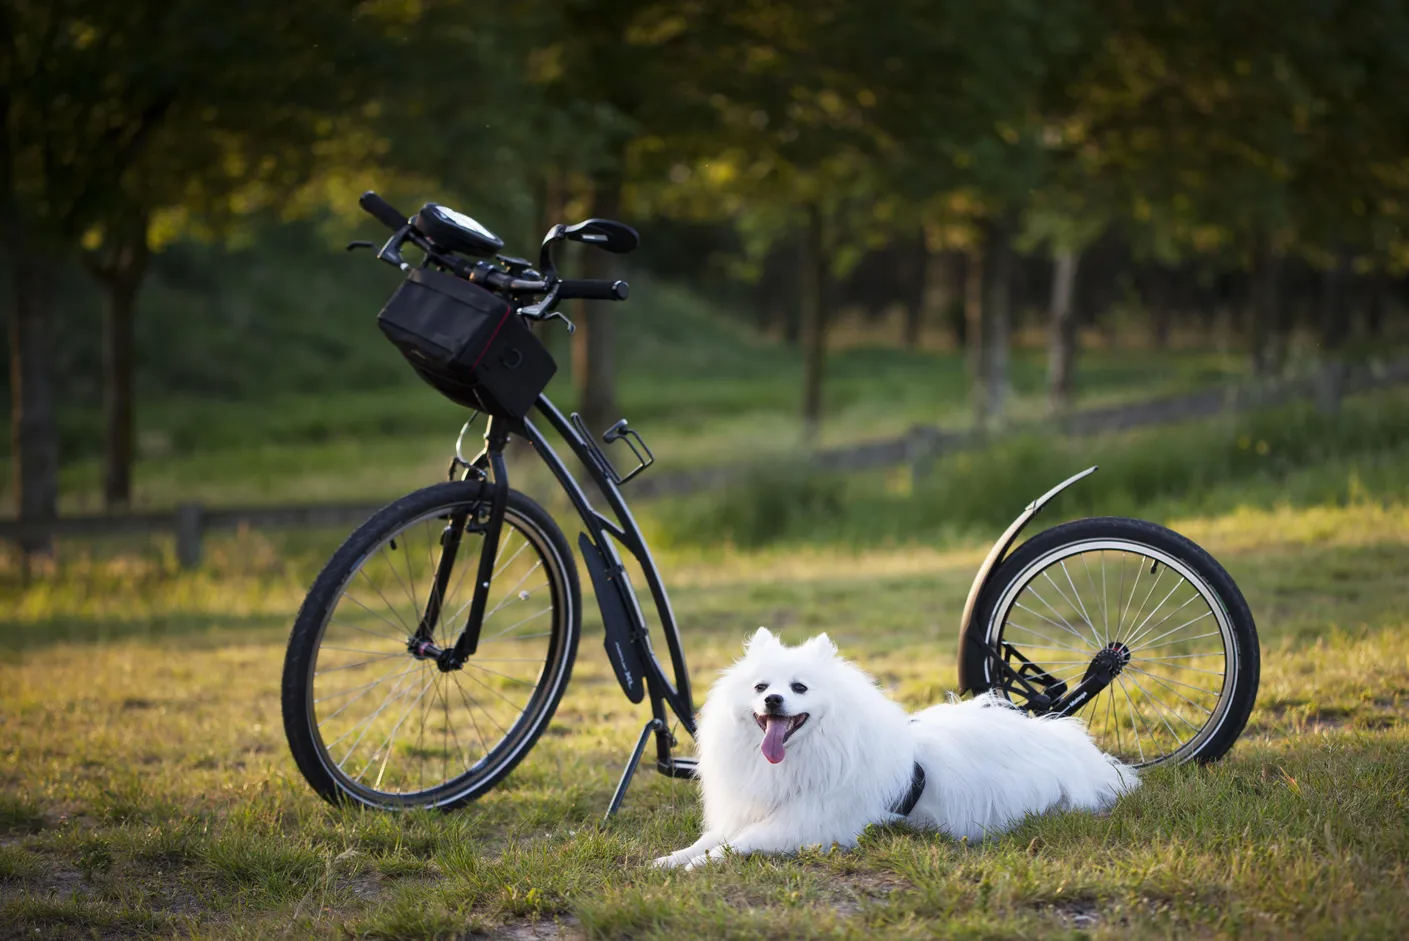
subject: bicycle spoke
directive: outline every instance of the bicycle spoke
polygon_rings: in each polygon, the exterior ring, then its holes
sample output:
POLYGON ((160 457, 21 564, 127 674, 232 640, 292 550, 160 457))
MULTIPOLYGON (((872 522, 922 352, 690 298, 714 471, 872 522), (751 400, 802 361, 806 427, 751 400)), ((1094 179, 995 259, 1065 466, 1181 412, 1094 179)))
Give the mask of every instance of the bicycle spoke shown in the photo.
MULTIPOLYGON (((325 644, 319 650, 331 650, 343 652, 351 652, 371 654, 381 655, 384 651, 377 651, 358 648, 351 648, 334 646, 325 644)), ((394 641, 399 644, 403 644, 403 641, 398 640, 394 641)))
POLYGON ((1174 609, 1156 624, 1149 627, 1139 634, 1133 635, 1126 643, 1128 647, 1138 643, 1145 637, 1165 624, 1191 603, 1203 597, 1196 591, 1192 596, 1184 601, 1181 605, 1174 609))
MULTIPOLYGON (((1015 602, 1015 606, 1050 624, 1054 627, 1064 630, 1069 633, 1078 638, 1083 644, 1088 643, 1088 639, 1073 629, 1069 626, 1064 627, 1048 618, 1033 610, 1028 608, 1020 602, 1015 602)), ((1041 598, 1038 594, 1029 587, 1027 590, 1041 598)))
MULTIPOLYGON (((1192 637, 1157 645, 1146 645, 1139 648, 1142 650, 1148 650, 1185 644, 1195 640, 1204 639, 1215 636, 1221 636, 1221 631, 1214 631, 1192 637)), ((1207 655, 1217 656, 1216 653, 1207 655)), ((1196 656, 1205 656, 1201 654, 1196 656)))
POLYGON ((1098 631, 1088 613, 1078 591, 1075 586, 1066 565, 1065 560, 1061 560, 1061 566, 1070 586, 1080 608, 1082 616, 1085 622, 1092 630, 1096 645, 1101 647, 1101 639, 1098 631))
MULTIPOLYGON (((1177 685, 1193 691, 1217 697, 1217 691, 1200 688, 1168 677, 1164 677, 1133 667, 1127 666, 1126 669, 1142 674, 1166 685, 1171 684, 1177 685)), ((1204 708, 1190 701, 1189 702, 1197 708, 1204 708)), ((1211 714, 1211 710, 1203 710, 1207 712, 1211 714)), ((1177 691, 1170 690, 1178 695, 1177 691)))
POLYGON ((526 623, 554 610, 551 604, 549 606, 539 611, 492 635, 486 639, 491 640, 502 636, 526 623))
MULTIPOLYGON (((1182 722, 1195 732, 1196 735, 1201 730, 1201 727, 1191 722, 1186 718, 1177 710, 1170 707, 1169 704, 1149 693, 1138 680, 1131 676, 1131 682, 1135 684, 1149 700, 1166 713, 1182 722)), ((1176 733, 1175 738, 1176 743, 1180 741, 1180 737, 1176 733)), ((1176 691, 1172 691, 1182 699, 1185 698, 1176 691)))
MULTIPOLYGON (((409 636, 415 633, 406 624, 397 611, 395 606, 387 599, 380 589, 367 573, 364 567, 359 567, 357 571, 380 598, 400 624, 403 631, 409 636)), ((343 597, 347 597, 363 607, 371 613, 375 613, 354 598, 344 592, 343 597)))
POLYGON ((1153 610, 1150 613, 1131 633, 1132 638, 1137 638, 1144 627, 1158 612, 1169 599, 1182 585, 1188 582, 1180 575, 1180 579, 1153 610))
POLYGON ((1131 730, 1136 742, 1138 758, 1141 764, 1145 763, 1145 758, 1140 736, 1136 723, 1139 714, 1121 678, 1117 674, 1115 678, 1127 702, 1131 715, 1131 730))
MULTIPOLYGON (((1152 583, 1135 614, 1131 619, 1132 623, 1138 620, 1143 613, 1144 609, 1163 577, 1164 569, 1155 574, 1155 579, 1152 583)), ((1139 565, 1142 572, 1144 568, 1143 559, 1139 565)))
MULTIPOLYGON (((1188 666, 1177 666, 1170 669, 1183 670, 1211 675, 1223 678, 1226 674, 1221 671, 1214 671, 1188 666)), ((1136 657, 1132 660, 1144 661, 1147 658, 1136 657)))
MULTIPOLYGON (((535 571, 542 566, 541 558, 505 595, 497 605, 485 615, 485 620, 491 617, 505 606, 511 598, 515 597, 516 593, 529 576, 535 571)), ((541 585, 532 590, 536 591, 541 585)), ((528 592, 531 596, 532 591, 528 592)))
POLYGON ((341 596, 346 598, 386 624, 401 635, 400 637, 392 635, 386 635, 366 629, 354 624, 343 622, 345 626, 382 639, 401 643, 405 637, 409 635, 404 624, 396 624, 376 612, 344 590, 341 596))
MULTIPOLYGON (((374 687, 392 678, 392 674, 388 673, 379 679, 360 687, 354 687, 348 690, 330 694, 320 699, 314 699, 315 704, 362 690, 359 694, 347 702, 337 710, 318 723, 316 727, 320 729, 324 724, 343 712, 354 702, 360 699, 374 687)), ((419 667, 419 662, 396 676, 401 677, 413 672, 419 667)))
POLYGON ((497 676, 510 681, 536 689, 538 684, 534 682, 525 681, 484 667, 478 666, 473 660, 465 662, 467 667, 474 667, 482 672, 497 676))
POLYGON ((361 661, 351 664, 315 671, 314 676, 351 669, 387 659, 406 656, 404 650, 387 654, 383 654, 361 661))
MULTIPOLYGON (((1141 693, 1145 701, 1151 704, 1155 715, 1165 727, 1177 749, 1180 740, 1180 736, 1169 723, 1165 714, 1167 709, 1162 702, 1151 695, 1132 675, 1129 680, 1141 693)), ((1188 723, 1175 713, 1176 717, 1188 723)))
MULTIPOLYGON (((1063 615, 1044 599, 1030 584, 1026 589, 1036 596, 1056 614, 1061 621, 1078 636, 1082 637, 1084 643, 1087 639, 1084 632, 1077 631, 1074 627, 1072 627, 1063 615)), ((1072 609, 1075 615, 1077 606, 1073 604, 1070 600, 1066 598, 1065 594, 1051 577, 1048 575, 1046 570, 1043 570, 1042 575, 1072 609)), ((1099 639, 1096 639, 1096 646, 1099 647, 1099 639)))
MULTIPOLYGON (((516 704, 501 693, 471 674, 465 674, 467 678, 473 681, 512 707, 521 715, 527 703, 522 706, 516 704)), ((506 736, 509 733, 505 732, 506 736)))
MULTIPOLYGON (((1135 656, 1134 659, 1150 662, 1162 662, 1174 660, 1193 659, 1205 659, 1219 656, 1222 652, 1221 649, 1216 652, 1210 652, 1173 655, 1158 657, 1135 656)), ((1218 631, 1212 634, 1202 636, 1217 636, 1218 631)))
POLYGON ((477 721, 474 716, 475 709, 482 709, 474 698, 468 696, 459 682, 453 675, 447 674, 448 680, 453 680, 462 700, 465 704, 477 737, 479 737, 486 759, 491 750, 480 729, 477 721))
MULTIPOLYGON (((1207 617, 1213 616, 1214 610, 1210 609, 1203 614, 1174 628, 1158 637, 1153 639, 1160 640, 1173 634, 1207 617)), ((1145 650, 1150 648, 1141 648, 1145 650)))
POLYGON ((381 779, 385 771, 386 760, 390 755, 390 744, 411 711, 421 700, 429 690, 434 681, 434 674, 421 688, 419 694, 407 707, 376 751, 373 752, 367 763, 353 780, 360 782, 362 777, 375 761, 378 755, 384 755, 374 787, 380 786, 381 779))
MULTIPOLYGON (((1104 596, 1099 597, 1098 611, 1102 614, 1102 626, 1101 633, 1103 641, 1108 644, 1110 640, 1108 624, 1108 616, 1104 606, 1104 596)), ((1094 595, 1096 592, 1096 588, 1094 584, 1094 580, 1090 572, 1088 560, 1087 559, 1088 553, 1082 552, 1081 556, 1083 567, 1088 578, 1088 582, 1092 588, 1094 595)), ((1104 569, 1103 571, 1103 583, 1104 581, 1104 569)))
MULTIPOLYGON (((481 706, 480 710, 500 731, 507 739, 509 733, 497 719, 493 713, 481 706)), ((498 693, 471 675, 465 674, 467 678, 473 681, 503 699, 498 693)), ((464 689, 458 679, 459 674, 450 674, 451 678, 455 681, 458 688, 460 688, 462 695, 466 695, 464 689)), ((509 700, 505 699, 505 701, 513 705, 509 700)))
MULTIPOLYGON (((1065 644, 1047 645, 1022 642, 1013 646, 1020 646, 1025 649, 1029 648, 1036 649, 1061 650, 1083 654, 1088 652, 1065 644)), ((1005 623, 1005 629, 1014 628, 1045 640, 1052 640, 1047 635, 1015 623, 1010 620, 1005 623)))
POLYGON ((403 696, 409 693, 409 685, 403 689, 404 677, 398 681, 380 707, 354 725, 343 735, 325 746, 330 752, 334 745, 338 744, 360 728, 361 732, 338 765, 339 770, 356 749, 372 726, 372 724, 388 706, 403 696))

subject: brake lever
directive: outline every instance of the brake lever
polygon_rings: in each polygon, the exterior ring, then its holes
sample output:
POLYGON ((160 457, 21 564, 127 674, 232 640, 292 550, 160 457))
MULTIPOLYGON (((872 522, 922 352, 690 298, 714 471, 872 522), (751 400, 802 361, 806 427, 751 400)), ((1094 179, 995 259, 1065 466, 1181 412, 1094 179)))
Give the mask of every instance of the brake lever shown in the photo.
POLYGON ((565 323, 567 331, 570 335, 575 334, 575 324, 559 311, 554 310, 546 317, 541 319, 545 322, 555 319, 561 319, 565 323))
POLYGON ((359 248, 372 249, 376 249, 376 244, 370 241, 356 240, 348 243, 345 247, 345 251, 352 251, 359 248))
POLYGON ((521 309, 520 314, 530 319, 546 322, 555 319, 563 320, 570 335, 575 332, 575 326, 567 317, 557 310, 546 313, 544 312, 556 303, 558 297, 559 287, 556 282, 547 295, 538 303, 521 309))

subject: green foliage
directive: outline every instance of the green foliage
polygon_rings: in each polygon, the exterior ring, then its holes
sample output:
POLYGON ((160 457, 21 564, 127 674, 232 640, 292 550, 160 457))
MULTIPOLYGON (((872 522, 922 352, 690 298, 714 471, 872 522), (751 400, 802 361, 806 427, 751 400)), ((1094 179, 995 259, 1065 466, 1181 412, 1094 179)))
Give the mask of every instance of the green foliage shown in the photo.
POLYGON ((657 511, 664 537, 675 544, 731 542, 744 547, 776 542, 837 541, 871 543, 1000 531, 1031 500, 1072 474, 1095 463, 1101 471, 1060 494, 1044 513, 1052 519, 1104 514, 1168 516, 1229 510, 1245 502, 1261 506, 1290 497, 1299 503, 1346 502, 1372 495, 1400 497, 1409 492, 1404 456, 1409 453, 1409 396, 1394 392, 1349 401, 1340 416, 1325 416, 1306 404, 1227 419, 1088 439, 1065 439, 1031 433, 978 450, 942 457, 913 481, 910 470, 845 477, 835 473, 774 468, 740 482, 721 494, 696 497, 657 511), (1288 478, 1303 474, 1292 486, 1288 478))

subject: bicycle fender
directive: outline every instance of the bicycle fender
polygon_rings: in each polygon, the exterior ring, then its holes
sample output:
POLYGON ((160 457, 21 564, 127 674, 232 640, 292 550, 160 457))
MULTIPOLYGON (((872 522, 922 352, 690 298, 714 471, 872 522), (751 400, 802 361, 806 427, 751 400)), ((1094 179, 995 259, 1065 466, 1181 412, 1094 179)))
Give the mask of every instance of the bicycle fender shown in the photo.
POLYGON ((1029 504, 1004 532, 993 546, 977 572, 973 581, 963 610, 959 627, 958 685, 961 693, 972 690, 965 668, 964 646, 968 641, 970 622, 978 600, 987 586, 993 572, 1005 557, 1020 533, 1040 511, 1047 504, 1064 490, 1098 470, 1098 466, 1093 465, 1063 481, 1029 504))
POLYGON ((625 595, 629 590, 625 585, 626 573, 614 550, 609 545, 604 552, 583 532, 579 537, 579 548, 591 578, 604 625, 604 644, 609 661, 624 693, 632 703, 640 703, 644 696, 644 668, 637 639, 641 633, 640 621, 631 617, 625 595))

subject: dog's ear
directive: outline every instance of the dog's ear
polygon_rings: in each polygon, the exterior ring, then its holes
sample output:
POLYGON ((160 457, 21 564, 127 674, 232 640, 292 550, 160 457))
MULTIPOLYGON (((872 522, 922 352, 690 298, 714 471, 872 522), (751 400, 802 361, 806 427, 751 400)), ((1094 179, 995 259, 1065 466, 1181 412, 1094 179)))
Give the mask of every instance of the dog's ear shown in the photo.
POLYGON ((822 633, 806 641, 803 648, 824 656, 836 656, 838 652, 836 646, 826 633, 822 633))
POLYGON ((744 648, 746 652, 756 649, 761 649, 768 646, 780 646, 781 642, 768 628, 760 626, 749 639, 745 641, 744 648))

